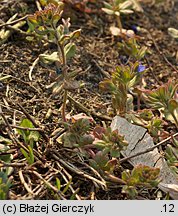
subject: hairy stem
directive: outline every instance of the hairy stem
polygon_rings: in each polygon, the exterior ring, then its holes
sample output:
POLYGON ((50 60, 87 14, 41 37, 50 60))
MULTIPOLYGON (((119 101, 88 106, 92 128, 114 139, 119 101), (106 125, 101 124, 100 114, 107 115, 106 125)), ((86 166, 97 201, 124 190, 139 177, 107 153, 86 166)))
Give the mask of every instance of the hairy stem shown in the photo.
POLYGON ((117 16, 117 20, 118 26, 120 30, 121 35, 122 33, 122 25, 121 21, 120 16, 117 16))
POLYGON ((67 96, 68 92, 65 88, 64 92, 63 99, 62 114, 62 118, 65 123, 66 121, 66 117, 65 112, 66 108, 67 96))
MULTIPOLYGON (((62 72, 63 76, 63 80, 64 82, 67 78, 67 62, 64 50, 64 45, 60 43, 59 38, 59 36, 56 28, 54 27, 52 28, 54 28, 56 33, 55 34, 56 42, 58 49, 58 56, 60 52, 62 56, 62 63, 63 67, 62 72)), ((65 89, 64 88, 63 102, 62 111, 61 115, 62 113, 62 118, 64 122, 66 122, 66 118, 65 113, 66 107, 67 95, 68 91, 65 89)))

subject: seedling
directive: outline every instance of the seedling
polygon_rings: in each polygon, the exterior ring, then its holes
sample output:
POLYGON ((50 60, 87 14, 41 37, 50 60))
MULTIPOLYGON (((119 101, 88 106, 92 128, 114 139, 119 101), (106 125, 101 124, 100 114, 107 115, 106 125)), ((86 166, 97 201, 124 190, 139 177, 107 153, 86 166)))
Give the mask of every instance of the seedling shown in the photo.
POLYGON ((158 176, 159 178, 160 169, 158 168, 153 168, 148 166, 142 165, 137 165, 132 171, 128 170, 122 172, 122 180, 126 182, 126 185, 123 187, 122 192, 127 194, 131 199, 135 198, 138 193, 138 188, 144 188, 142 187, 151 188, 156 187, 159 183, 158 176))
POLYGON ((27 160, 30 165, 34 163, 34 154, 33 152, 34 142, 37 142, 39 140, 40 136, 39 132, 35 131, 31 131, 27 129, 30 128, 34 128, 34 126, 31 121, 27 119, 23 119, 20 124, 20 127, 24 127, 24 129, 17 129, 18 133, 22 136, 25 143, 29 151, 30 152, 28 152, 22 148, 20 149, 22 153, 27 160))
POLYGON ((100 89, 105 92, 108 92, 112 94, 112 103, 113 107, 118 114, 122 116, 124 116, 127 112, 131 110, 133 106, 133 98, 131 94, 129 94, 129 91, 138 84, 140 80, 142 75, 145 71, 144 69, 140 71, 140 65, 138 61, 133 64, 117 66, 115 71, 112 73, 112 77, 109 79, 105 79, 101 82, 100 83, 100 89))
POLYGON ((1 136, 0 137, 0 160, 1 160, 8 163, 11 161, 12 157, 12 155, 8 153, 8 150, 11 148, 7 145, 11 144, 11 140, 8 139, 1 136))
POLYGON ((65 20, 60 17, 62 17, 63 9, 64 4, 60 1, 56 3, 56 0, 55 3, 51 3, 46 6, 44 10, 38 11, 33 15, 28 17, 28 21, 30 29, 36 32, 40 36, 42 36, 53 42, 57 45, 57 51, 49 55, 44 54, 40 56, 42 60, 46 63, 52 63, 52 62, 56 63, 57 71, 61 71, 63 75, 59 75, 56 80, 57 84, 57 89, 64 89, 63 101, 62 116, 64 123, 66 120, 65 111, 66 107, 67 95, 68 90, 73 90, 79 87, 71 78, 70 74, 68 72, 67 61, 75 55, 76 45, 72 42, 75 38, 79 37, 81 29, 71 32, 69 31, 70 25, 70 18, 65 20), (58 24, 61 19, 62 19, 62 24, 58 24))
POLYGON ((108 2, 104 2, 104 6, 105 6, 102 10, 109 15, 111 15, 115 17, 117 21, 118 26, 120 30, 120 33, 122 33, 122 29, 121 16, 123 14, 129 14, 133 13, 132 7, 133 9, 133 2, 129 0, 112 0, 112 2, 110 5, 108 2))
POLYGON ((165 156, 167 160, 168 164, 175 173, 176 174, 178 175, 178 140, 174 138, 172 138, 172 145, 167 145, 166 149, 165 156))
POLYGON ((178 129, 178 103, 177 99, 178 83, 175 83, 175 84, 171 81, 170 80, 167 84, 163 85, 155 90, 150 91, 146 91, 146 98, 148 105, 150 105, 152 108, 157 109, 162 113, 164 114, 165 118, 175 124, 178 129))
POLYGON ((31 129, 35 128, 34 127, 34 126, 31 121, 25 118, 25 119, 22 120, 19 126, 25 129, 17 129, 17 132, 22 136, 24 141, 26 145, 29 145, 33 147, 35 141, 36 143, 39 140, 40 136, 39 132, 38 131, 28 130, 28 128, 31 129))
POLYGON ((137 39, 135 38, 128 38, 130 39, 123 40, 121 44, 121 42, 118 43, 119 51, 123 51, 125 55, 129 58, 131 58, 135 61, 141 61, 145 56, 147 52, 147 47, 143 46, 142 48, 137 42, 137 39))
MULTIPOLYGON (((56 178, 55 187, 58 189, 58 193, 55 193, 47 183, 46 185, 50 192, 53 197, 53 199, 59 200, 61 199, 59 195, 60 192, 61 195, 65 195, 72 183, 72 178, 69 180, 67 184, 63 185, 62 185, 60 180, 57 176, 56 178)), ((75 199, 75 195, 74 193, 72 195, 75 199)))
POLYGON ((81 148, 85 146, 86 145, 92 144, 92 143, 94 139, 89 133, 90 131, 90 122, 88 119, 82 118, 73 123, 69 124, 66 125, 67 132, 62 136, 62 141, 65 147, 69 147, 70 148, 75 147, 79 147, 81 148))
POLYGON ((7 173, 2 171, 0 171, 0 200, 6 200, 8 197, 9 188, 11 187, 11 181, 9 177, 8 179, 7 173))
MULTIPOLYGON (((13 168, 11 167, 2 167, 4 168, 0 168, 0 200, 6 200, 8 196, 8 192, 11 185, 11 181, 9 177, 8 176, 12 171, 13 168)), ((0 137, 0 160, 6 162, 6 163, 10 163, 12 159, 12 155, 8 153, 9 148, 10 149, 8 145, 9 144, 11 143, 11 140, 8 139, 1 136, 0 137)))

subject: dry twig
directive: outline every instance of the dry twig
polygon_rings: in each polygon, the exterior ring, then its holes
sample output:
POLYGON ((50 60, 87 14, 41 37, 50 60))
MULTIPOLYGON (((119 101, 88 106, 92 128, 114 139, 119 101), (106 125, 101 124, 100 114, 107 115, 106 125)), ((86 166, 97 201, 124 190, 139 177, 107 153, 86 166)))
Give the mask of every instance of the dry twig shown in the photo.
POLYGON ((167 144, 165 143, 173 138, 171 137, 175 137, 178 136, 178 133, 175 134, 169 137, 164 140, 163 140, 154 146, 147 149, 143 151, 137 153, 133 155, 126 157, 122 159, 121 158, 119 162, 122 163, 133 158, 149 152, 155 150, 153 149, 157 148, 162 145, 167 144))

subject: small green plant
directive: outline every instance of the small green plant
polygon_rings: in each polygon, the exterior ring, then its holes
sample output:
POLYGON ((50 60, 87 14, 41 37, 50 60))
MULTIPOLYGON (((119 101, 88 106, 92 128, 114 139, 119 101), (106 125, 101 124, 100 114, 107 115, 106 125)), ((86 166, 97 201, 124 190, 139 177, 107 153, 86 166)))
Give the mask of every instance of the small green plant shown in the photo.
POLYGON ((29 152, 28 152, 22 148, 20 149, 22 153, 26 159, 29 165, 32 165, 34 162, 34 154, 33 149, 29 144, 28 149, 29 152))
POLYGON ((116 158, 120 158, 120 154, 122 150, 126 150, 128 144, 126 140, 124 140, 124 136, 121 136, 117 130, 112 131, 110 127, 106 128, 105 128, 98 126, 94 128, 93 133, 95 140, 93 143, 97 149, 98 149, 106 154, 108 154, 112 157, 116 158))
POLYGON ((102 8, 103 11, 109 15, 111 15, 115 17, 117 21, 118 26, 120 30, 120 33, 122 33, 122 29, 121 16, 123 14, 129 14, 133 13, 133 9, 132 11, 133 6, 133 2, 129 0, 113 0, 111 4, 107 2, 104 2, 104 8, 102 8))
POLYGON ((36 143, 39 140, 40 136, 39 132, 38 131, 28 130, 28 128, 31 129, 35 128, 34 127, 33 123, 28 119, 24 118, 21 122, 19 126, 25 129, 17 129, 17 132, 20 133, 18 134, 22 136, 24 141, 26 145, 29 145, 33 147, 35 141, 36 143))
POLYGON ((150 91, 146 91, 145 96, 146 94, 146 100, 149 106, 160 111, 160 112, 164 114, 165 118, 175 124, 178 129, 178 103, 177 99, 178 83, 174 83, 171 81, 170 80, 167 84, 163 85, 155 90, 150 91))
POLYGON ((8 151, 10 148, 8 145, 12 143, 12 141, 8 139, 1 136, 0 137, 0 160, 1 160, 8 163, 11 161, 12 157, 12 155, 8 153, 8 151))
MULTIPOLYGON (((8 195, 9 189, 11 186, 11 182, 10 177, 7 176, 10 175, 12 171, 12 167, 5 167, 1 168, 0 169, 0 200, 4 200, 8 198, 8 195)), ((11 140, 8 139, 1 136, 0 137, 0 160, 5 162, 6 163, 10 163, 12 159, 13 158, 11 154, 8 153, 9 149, 10 149, 8 145, 9 144, 11 143, 11 140)))
POLYGON ((147 47, 143 46, 140 46, 138 43, 136 38, 127 38, 129 39, 121 40, 123 41, 118 43, 119 51, 123 51, 125 55, 129 58, 131 58, 135 61, 141 61, 143 59, 147 52, 147 47))
POLYGON ((91 166, 97 170, 102 174, 104 175, 105 172, 110 173, 112 173, 118 163, 118 159, 120 158, 122 150, 126 150, 128 144, 126 140, 124 140, 124 137, 119 134, 117 130, 113 131, 112 132, 110 127, 108 128, 104 128, 100 126, 98 126, 93 129, 93 135, 95 139, 93 143, 93 147, 97 149, 99 151, 92 155, 92 159, 89 160, 91 166))
MULTIPOLYGON (((66 192, 68 191, 70 186, 72 183, 72 178, 69 180, 67 184, 63 185, 62 185, 60 180, 57 176, 56 178, 55 186, 58 190, 58 191, 57 193, 53 191, 49 185, 47 184, 46 184, 49 191, 53 197, 53 199, 57 200, 61 200, 61 198, 59 194, 59 193, 64 196, 65 196, 66 192)), ((73 193, 70 199, 75 198, 75 193, 73 193)))
POLYGON ((92 144, 94 139, 89 133, 90 133, 90 122, 89 120, 84 118, 81 118, 76 121, 70 124, 70 123, 65 126, 67 130, 67 131, 62 137, 62 141, 65 147, 70 147, 68 148, 77 147, 81 147, 81 148, 85 146, 86 145, 92 144))
POLYGON ((107 153, 103 151, 99 151, 92 157, 94 158, 90 159, 89 160, 90 165, 104 176, 105 176, 105 172, 109 173, 113 173, 113 172, 115 168, 118 163, 118 160, 116 158, 110 159, 107 153))
POLYGON ((40 135, 38 131, 27 130, 29 129, 27 128, 32 129, 34 128, 34 126, 31 121, 27 119, 23 119, 20 124, 20 127, 22 127, 25 129, 17 129, 18 133, 22 136, 25 143, 29 151, 30 152, 28 152, 22 148, 20 149, 22 153, 27 160, 30 165, 34 163, 34 152, 33 154, 34 143, 38 141, 40 137, 40 135))
POLYGON ((148 188, 152 188, 157 186, 159 183, 158 176, 159 178, 160 169, 158 168, 153 168, 148 166, 142 165, 137 165, 132 171, 128 170, 123 171, 122 174, 122 180, 126 182, 126 184, 127 185, 123 186, 122 192, 127 194, 129 197, 129 198, 133 199, 137 196, 138 192, 138 189, 144 188, 144 187, 148 188))
POLYGON ((152 111, 148 109, 144 109, 135 114, 128 114, 127 117, 128 119, 132 120, 133 123, 141 126, 146 128, 150 134, 152 136, 158 139, 160 137, 163 135, 164 135, 164 131, 163 127, 165 123, 160 117, 154 115, 152 111))
POLYGON ((76 47, 73 41, 75 38, 79 37, 81 31, 80 29, 70 32, 69 28, 71 26, 70 22, 70 18, 66 19, 67 20, 62 19, 62 16, 64 4, 60 1, 56 3, 56 1, 47 5, 44 10, 38 11, 33 15, 29 16, 28 19, 29 26, 31 31, 35 31, 38 36, 44 37, 48 40, 54 42, 57 47, 57 52, 53 52, 53 53, 48 55, 44 54, 40 55, 40 59, 45 63, 55 63, 57 67, 57 71, 61 73, 56 80, 57 84, 56 91, 62 88, 64 92, 63 96, 62 120, 66 123, 65 108, 66 110, 67 93, 69 90, 73 90, 79 88, 79 84, 73 81, 68 71, 67 61, 75 55, 76 47), (62 24, 58 24, 60 20, 62 20, 62 24))
POLYGON ((174 172, 178 175, 178 140, 177 140, 174 138, 172 138, 172 145, 167 145, 165 153, 165 156, 167 160, 168 164, 174 172))
POLYGON ((85 117, 81 117, 73 122, 65 124, 67 129, 66 133, 62 135, 61 140, 64 146, 70 148, 79 148, 84 156, 89 159, 91 165, 100 172, 103 173, 105 172, 103 171, 112 172, 115 166, 118 162, 118 158, 120 158, 121 151, 126 149, 128 143, 124 139, 124 137, 119 134, 117 130, 111 132, 111 128, 104 128, 97 125, 92 131, 90 126, 91 121, 85 117))
POLYGON ((0 171, 0 200, 6 200, 8 197, 9 188, 11 187, 11 181, 9 177, 8 179, 8 176, 6 172, 2 171, 0 171))
POLYGON ((115 71, 113 72, 111 78, 109 79, 105 79, 101 82, 99 86, 102 91, 111 93, 112 95, 112 105, 118 115, 124 116, 127 112, 131 110, 133 106, 133 98, 131 94, 129 94, 129 91, 133 88, 140 82, 142 74, 145 72, 145 67, 142 68, 142 64, 141 66, 138 61, 133 64, 117 66, 115 71))

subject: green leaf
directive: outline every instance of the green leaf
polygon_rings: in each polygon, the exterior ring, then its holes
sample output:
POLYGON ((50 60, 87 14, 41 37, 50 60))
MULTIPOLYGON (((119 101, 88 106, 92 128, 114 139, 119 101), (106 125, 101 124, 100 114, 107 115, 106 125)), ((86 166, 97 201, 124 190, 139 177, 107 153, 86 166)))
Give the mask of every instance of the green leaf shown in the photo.
POLYGON ((101 90, 105 92, 111 92, 109 93, 116 91, 116 87, 112 81, 111 79, 105 79, 99 83, 99 87, 100 89, 101 90))
POLYGON ((103 11, 109 15, 114 15, 115 13, 113 10, 105 8, 102 8, 103 11))
POLYGON ((139 60, 143 59, 147 51, 147 47, 142 47, 138 52, 138 60, 139 60))
MULTIPOLYGON (((174 113, 175 110, 178 109, 178 103, 175 99, 171 99, 169 102, 168 107, 168 109, 170 113, 174 113)), ((177 117, 178 119, 178 116, 177 117)))
POLYGON ((9 139, 5 138, 2 136, 0 136, 0 143, 7 144, 11 144, 13 142, 9 139))
POLYGON ((47 35, 50 31, 47 29, 46 30, 42 29, 39 27, 40 28, 35 28, 34 30, 38 35, 43 36, 47 35))
POLYGON ((77 135, 76 134, 71 132, 68 132, 64 134, 63 133, 62 140, 64 147, 71 148, 73 148, 76 143, 77 145, 77 135))
POLYGON ((111 155, 111 157, 118 158, 120 157, 120 150, 118 148, 114 149, 115 148, 111 149, 110 153, 111 155))
POLYGON ((79 37, 81 33, 81 29, 77 29, 79 30, 76 30, 71 33, 70 34, 70 39, 75 39, 79 37))
POLYGON ((4 161, 5 162, 10 162, 12 157, 12 154, 6 154, 6 153, 10 148, 4 144, 0 144, 0 160, 4 161))
POLYGON ((173 142, 173 144, 177 149, 178 147, 178 140, 176 139, 175 138, 175 137, 172 138, 173 142))
POLYGON ((104 2, 104 4, 105 8, 110 9, 114 8, 112 6, 112 5, 107 2, 104 2))
POLYGON ((29 160, 30 158, 29 163, 30 165, 34 163, 34 155, 32 147, 30 145, 28 146, 29 152, 29 160))
POLYGON ((26 151, 22 148, 20 148, 21 151, 24 156, 28 162, 30 165, 31 163, 29 162, 31 162, 28 152, 26 151))
MULTIPOLYGON (((119 9, 122 10, 126 10, 131 7, 132 7, 132 2, 130 1, 126 1, 124 2, 119 4, 119 9)), ((133 12, 133 11, 132 10, 132 12, 133 12)))
POLYGON ((178 30, 174 28, 168 28, 168 32, 172 37, 177 39, 178 37, 178 30))
POLYGON ((42 62, 46 64, 50 64, 49 65, 59 60, 58 52, 53 52, 53 53, 49 55, 50 54, 40 54, 39 57, 42 62))
POLYGON ((132 14, 133 12, 133 10, 125 9, 124 10, 120 10, 120 13, 123 14, 132 14))
POLYGON ((130 174, 129 170, 126 170, 122 172, 122 180, 126 181, 127 182, 130 178, 130 174))
POLYGON ((42 6, 46 6, 48 1, 49 0, 39 0, 39 1, 42 6))
POLYGON ((29 140, 32 140, 36 142, 39 141, 40 135, 41 134, 37 131, 30 131, 30 133, 28 137, 29 140))
POLYGON ((68 43, 64 48, 64 52, 67 59, 69 59, 73 57, 74 57, 76 51, 76 47, 74 43, 68 43))
POLYGON ((31 24, 31 28, 33 25, 34 27, 38 25, 37 18, 35 15, 29 15, 27 21, 28 19, 28 23, 31 24))
POLYGON ((56 27, 56 26, 58 22, 61 18, 61 14, 55 14, 54 16, 53 14, 52 21, 54 26, 56 27))
POLYGON ((21 127, 34 128, 33 124, 32 123, 29 119, 23 119, 20 124, 21 127))
POLYGON ((59 178, 56 177, 56 185, 58 190, 60 191, 61 187, 61 180, 60 182, 59 178))
POLYGON ((8 176, 6 172, 2 171, 0 173, 0 200, 6 200, 7 198, 8 193, 9 189, 11 186, 11 182, 8 178, 8 176))
MULTIPOLYGON (((30 133, 30 131, 28 130, 17 129, 18 133, 21 135, 22 135, 23 138, 26 143, 28 142, 28 137, 30 133)), ((30 128, 34 128, 34 127, 31 121, 27 119, 23 119, 20 124, 20 127, 30 128)))
POLYGON ((94 143, 95 147, 100 150, 104 149, 106 146, 106 145, 105 141, 101 140, 96 140, 94 143))
POLYGON ((65 194, 69 188, 69 186, 70 186, 72 182, 72 178, 71 178, 63 190, 62 193, 65 194))

